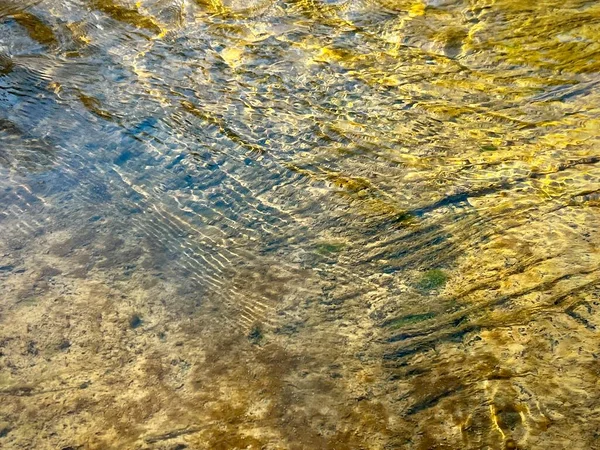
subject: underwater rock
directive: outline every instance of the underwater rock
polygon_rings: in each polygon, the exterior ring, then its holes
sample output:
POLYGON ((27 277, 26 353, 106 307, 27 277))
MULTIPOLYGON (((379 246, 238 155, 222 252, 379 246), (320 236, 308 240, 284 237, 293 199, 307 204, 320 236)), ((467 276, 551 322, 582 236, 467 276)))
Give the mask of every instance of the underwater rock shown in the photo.
POLYGON ((249 341, 253 344, 257 345, 261 343, 264 338, 264 336, 263 331, 261 326, 257 324, 253 326, 247 336, 249 341))
POLYGON ((143 322, 142 321, 141 317, 137 314, 134 314, 130 317, 129 322, 129 327, 133 329, 135 329, 141 326, 143 322))

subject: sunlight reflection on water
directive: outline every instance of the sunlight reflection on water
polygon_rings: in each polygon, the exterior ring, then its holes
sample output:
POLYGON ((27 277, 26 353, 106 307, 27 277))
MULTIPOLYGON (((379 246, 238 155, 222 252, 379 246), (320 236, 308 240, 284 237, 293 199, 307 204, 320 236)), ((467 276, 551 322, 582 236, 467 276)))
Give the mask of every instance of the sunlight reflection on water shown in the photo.
POLYGON ((0 444, 3 448, 242 449, 434 449, 588 449, 597 447, 599 287, 600 123, 600 5, 584 0, 496 1, 142 0, 82 0, 23 2, 0 0, 0 281, 4 295, 0 307, 0 444))

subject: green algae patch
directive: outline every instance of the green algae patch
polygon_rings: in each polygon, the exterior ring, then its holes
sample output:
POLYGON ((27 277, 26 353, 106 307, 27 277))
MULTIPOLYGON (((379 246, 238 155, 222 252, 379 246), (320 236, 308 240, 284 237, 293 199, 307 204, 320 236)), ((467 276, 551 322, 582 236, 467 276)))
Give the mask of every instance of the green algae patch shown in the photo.
POLYGON ((317 253, 324 255, 329 255, 338 253, 342 251, 346 246, 346 244, 342 242, 324 242, 317 244, 316 249, 317 253))
POLYGON ((407 315, 387 322, 385 326, 392 329, 396 329, 428 320, 433 318, 436 314, 429 312, 431 313, 415 314, 407 315))
POLYGON ((418 282, 416 286, 419 290, 427 292, 436 289, 443 287, 446 283, 448 279, 448 275, 440 269, 433 269, 424 273, 418 282))
POLYGON ((499 148, 494 145, 489 144, 491 145, 483 145, 479 148, 482 152, 486 152, 497 151, 498 149, 499 148))

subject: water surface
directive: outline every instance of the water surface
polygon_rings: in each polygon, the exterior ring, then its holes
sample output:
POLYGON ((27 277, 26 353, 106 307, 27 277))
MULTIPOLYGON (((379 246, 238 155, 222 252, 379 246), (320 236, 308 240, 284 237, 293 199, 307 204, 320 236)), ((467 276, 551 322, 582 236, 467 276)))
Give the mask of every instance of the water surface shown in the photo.
POLYGON ((600 3, 592 1, 442 0, 140 0, 0 0, 0 448, 18 449, 600 449, 600 347, 600 3))

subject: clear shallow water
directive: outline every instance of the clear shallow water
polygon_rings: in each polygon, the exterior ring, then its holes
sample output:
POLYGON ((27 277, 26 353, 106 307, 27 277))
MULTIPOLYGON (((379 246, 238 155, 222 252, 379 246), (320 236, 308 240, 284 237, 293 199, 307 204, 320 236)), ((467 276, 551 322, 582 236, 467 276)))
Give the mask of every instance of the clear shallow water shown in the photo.
POLYGON ((598 399, 600 139, 600 6, 590 1, 454 1, 274 2, 50 0, 34 3, 0 1, 0 285, 0 444, 2 448, 149 449, 392 449, 600 449, 598 399))

